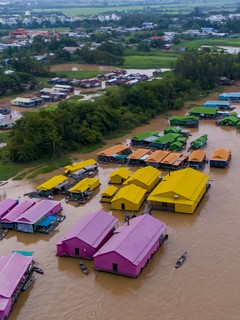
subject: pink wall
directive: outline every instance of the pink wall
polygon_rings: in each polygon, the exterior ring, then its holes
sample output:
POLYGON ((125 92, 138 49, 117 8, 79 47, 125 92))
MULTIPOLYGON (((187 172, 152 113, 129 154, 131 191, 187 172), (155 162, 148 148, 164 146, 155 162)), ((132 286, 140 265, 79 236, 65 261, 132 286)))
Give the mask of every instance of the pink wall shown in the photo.
POLYGON ((99 245, 95 248, 83 241, 77 238, 76 237, 72 239, 66 240, 59 244, 57 244, 57 255, 60 256, 72 256, 76 257, 75 252, 75 248, 79 248, 79 256, 83 258, 89 259, 93 259, 93 255, 112 237, 113 233, 112 229, 105 237, 99 245))
POLYGON ((141 268, 144 268, 148 261, 158 248, 160 244, 158 239, 137 266, 130 262, 126 259, 115 252, 111 252, 101 255, 98 256, 94 258, 94 268, 99 269, 105 271, 113 272, 113 263, 116 263, 118 266, 118 272, 119 274, 128 275, 136 278, 141 271, 141 268))
POLYGON ((54 215, 60 212, 61 210, 62 212, 62 207, 60 202, 58 205, 57 205, 51 210, 46 214, 46 216, 53 215, 54 215))
POLYGON ((0 319, 3 319, 8 316, 11 310, 11 299, 9 299, 8 302, 5 307, 4 310, 0 310, 0 319))

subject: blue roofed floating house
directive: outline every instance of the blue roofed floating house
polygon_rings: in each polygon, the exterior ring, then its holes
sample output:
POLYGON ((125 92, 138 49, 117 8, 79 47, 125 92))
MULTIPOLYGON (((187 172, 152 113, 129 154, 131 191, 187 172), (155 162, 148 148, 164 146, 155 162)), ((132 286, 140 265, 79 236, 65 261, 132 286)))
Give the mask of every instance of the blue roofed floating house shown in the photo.
POLYGON ((229 92, 227 93, 223 93, 219 95, 219 100, 223 100, 235 102, 239 102, 240 100, 240 92, 229 92))
POLYGON ((216 100, 214 101, 206 101, 203 105, 204 107, 213 108, 217 108, 221 110, 232 110, 235 108, 231 106, 230 101, 216 100))

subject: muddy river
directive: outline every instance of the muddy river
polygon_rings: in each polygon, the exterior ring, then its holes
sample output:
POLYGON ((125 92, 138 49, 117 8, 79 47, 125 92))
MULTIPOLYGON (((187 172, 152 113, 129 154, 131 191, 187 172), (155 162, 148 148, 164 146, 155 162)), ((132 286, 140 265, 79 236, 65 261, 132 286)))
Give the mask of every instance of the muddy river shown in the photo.
MULTIPOLYGON (((230 147, 232 151, 232 159, 228 169, 210 169, 208 164, 204 172, 210 175, 211 187, 194 214, 189 215, 159 211, 152 211, 153 216, 167 224, 169 239, 157 252, 136 280, 106 273, 96 272, 92 269, 93 263, 87 260, 86 265, 90 270, 89 276, 84 275, 79 269, 77 259, 56 257, 56 244, 79 219, 90 212, 102 208, 119 219, 120 224, 124 222, 125 213, 118 211, 110 211, 108 205, 99 204, 100 192, 107 187, 108 175, 117 165, 100 165, 99 174, 101 185, 89 203, 79 207, 68 204, 61 198, 66 218, 52 234, 27 234, 10 231, 0 244, 0 254, 5 255, 14 250, 26 250, 34 252, 34 259, 45 272, 43 276, 36 273, 36 281, 29 289, 21 294, 11 313, 10 320, 77 320, 81 319, 88 320, 129 320, 153 320, 157 319, 172 320, 240 320, 239 300, 240 288, 238 281, 240 261, 240 214, 238 201, 240 186, 240 133, 234 128, 215 127, 214 121, 201 121, 199 129, 193 129, 189 142, 206 132, 209 138, 206 150, 208 158, 215 147, 230 147), (174 268, 175 262, 184 251, 188 252, 187 262, 179 269, 174 268)), ((0 187, 0 196, 23 199, 23 194, 35 190, 36 186, 56 174, 63 173, 62 169, 50 174, 40 176, 34 181, 10 181, 4 186, 0 187)), ((121 142, 127 142, 130 137, 141 132, 152 130, 160 131, 167 126, 167 117, 159 117, 122 138, 107 142, 108 146, 121 142)), ((79 160, 96 155, 91 154, 83 156, 75 154, 74 159, 79 160)), ((185 109, 174 114, 185 114, 185 109)), ((240 105, 235 110, 240 113, 240 105)), ((145 210, 143 206, 138 214, 145 210)), ((217 98, 213 95, 210 100, 217 98)))

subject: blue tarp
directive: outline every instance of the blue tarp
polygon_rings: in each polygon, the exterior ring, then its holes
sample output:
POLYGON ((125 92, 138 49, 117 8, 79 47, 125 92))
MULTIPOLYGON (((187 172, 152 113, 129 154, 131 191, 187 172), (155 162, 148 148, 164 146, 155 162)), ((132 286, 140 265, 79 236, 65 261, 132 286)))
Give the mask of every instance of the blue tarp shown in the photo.
POLYGON ((56 221, 57 217, 56 219, 56 216, 48 216, 44 218, 44 219, 37 223, 37 226, 40 227, 48 227, 52 222, 56 221))

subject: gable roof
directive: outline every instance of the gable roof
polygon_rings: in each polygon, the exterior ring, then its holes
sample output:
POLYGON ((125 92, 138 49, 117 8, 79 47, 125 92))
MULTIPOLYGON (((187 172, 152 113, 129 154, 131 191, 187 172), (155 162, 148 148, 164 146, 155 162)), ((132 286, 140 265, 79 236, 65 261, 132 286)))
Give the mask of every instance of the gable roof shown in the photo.
POLYGON ((98 163, 93 159, 89 159, 87 160, 86 160, 68 165, 64 167, 64 172, 67 173, 68 171, 73 172, 74 172, 89 166, 95 165, 98 163))
POLYGON ((151 151, 147 149, 140 148, 138 149, 128 156, 127 159, 136 159, 136 160, 140 159, 146 155, 150 155, 151 153, 151 151))
POLYGON ((99 178, 85 178, 82 180, 67 191, 74 193, 84 192, 88 190, 90 188, 91 191, 93 186, 94 187, 95 183, 98 186, 100 183, 99 178))
POLYGON ((31 207, 37 203, 34 201, 28 200, 24 200, 24 201, 16 206, 0 220, 3 222, 10 223, 12 222, 23 213, 31 207))
POLYGON ((67 179, 68 178, 62 175, 57 175, 59 176, 55 176, 50 179, 39 186, 36 188, 39 190, 48 191, 52 189, 62 183, 66 181, 67 179))
POLYGON ((145 140, 145 139, 153 136, 157 134, 157 132, 149 131, 151 132, 145 132, 133 137, 132 136, 132 140, 136 140, 140 141, 145 140))
POLYGON ((115 176, 119 176, 124 179, 126 179, 131 175, 131 171, 124 167, 117 169, 111 172, 111 175, 110 173, 109 178, 111 178, 115 176))
POLYGON ((104 246, 100 248, 98 252, 94 256, 94 258, 107 253, 115 252, 134 264, 134 265, 138 265, 140 263, 147 253, 163 233, 165 232, 166 228, 165 224, 153 217, 147 214, 129 220, 129 225, 126 224, 117 229, 114 234, 104 246))
POLYGON ((231 155, 231 150, 228 148, 224 149, 218 148, 216 149, 215 149, 210 159, 211 162, 211 160, 228 161, 230 159, 231 155))
POLYGON ((159 163, 170 153, 169 151, 161 150, 157 150, 153 152, 152 153, 145 161, 146 162, 151 163, 149 162, 159 163))
POLYGON ((118 189, 116 186, 111 185, 107 187, 101 194, 103 196, 113 196, 114 194, 118 189))
POLYGON ((161 161, 162 164, 173 164, 181 155, 181 153, 172 152, 170 153, 163 159, 161 161))
POLYGON ((32 257, 28 257, 18 253, 12 253, 12 254, 5 256, 0 257, 0 297, 10 298, 23 276, 32 261, 32 257))
POLYGON ((17 205, 17 201, 12 199, 7 198, 3 200, 0 203, 0 218, 1 218, 10 210, 15 206, 17 205))
POLYGON ((147 166, 139 169, 130 176, 123 184, 123 185, 127 185, 130 184, 136 180, 144 184, 149 186, 157 177, 160 177, 161 173, 161 171, 151 166, 147 166))
MULTIPOLYGON (((187 168, 173 172, 168 175, 167 174, 151 193, 148 198, 148 200, 152 201, 162 197, 166 197, 166 194, 172 193, 175 195, 183 197, 187 200, 192 201, 198 196, 198 189, 202 184, 206 184, 209 179, 209 177, 203 173, 197 171, 191 168, 187 168)), ((174 202, 174 199, 171 201, 174 202)))
POLYGON ((95 212, 88 214, 81 219, 58 243, 59 244, 67 240, 71 239, 76 238, 86 243, 95 248, 99 245, 106 236, 113 228, 116 224, 118 220, 114 217, 107 213, 103 209, 95 212))
POLYGON ((104 156, 111 156, 115 154, 121 154, 124 150, 129 149, 130 149, 130 147, 125 145, 123 145, 119 144, 121 145, 116 145, 104 150, 99 152, 98 154, 97 152, 97 156, 101 155, 104 156))
POLYGON ((146 190, 133 184, 131 184, 124 187, 122 187, 114 197, 111 202, 118 201, 116 200, 123 199, 133 203, 137 204, 141 201, 144 196, 146 192, 146 190))
POLYGON ((202 162, 206 156, 206 152, 203 150, 197 149, 199 150, 194 150, 189 157, 189 161, 191 161, 202 162))

